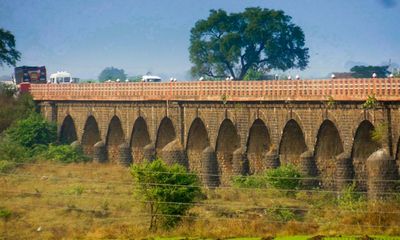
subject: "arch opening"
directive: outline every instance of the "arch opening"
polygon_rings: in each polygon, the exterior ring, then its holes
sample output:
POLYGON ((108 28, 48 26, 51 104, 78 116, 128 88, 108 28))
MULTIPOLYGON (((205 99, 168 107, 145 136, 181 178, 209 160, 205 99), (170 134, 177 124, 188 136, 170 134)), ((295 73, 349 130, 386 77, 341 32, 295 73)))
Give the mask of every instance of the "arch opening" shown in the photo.
POLYGON ((118 162, 119 160, 119 147, 123 142, 124 144, 125 136, 122 127, 120 119, 116 116, 114 116, 111 120, 109 124, 106 141, 107 152, 108 160, 112 162, 118 162))
POLYGON ((135 121, 134 126, 132 132, 130 145, 131 147, 132 154, 134 163, 139 163, 143 162, 144 158, 144 147, 149 144, 151 143, 151 142, 146 122, 143 117, 140 117, 135 121))
POLYGON ((333 122, 329 120, 325 120, 321 125, 319 129, 317 137, 317 141, 315 149, 315 159, 318 171, 318 175, 321 177, 323 186, 329 188, 333 188, 335 183, 334 182, 336 175, 336 167, 337 165, 335 159, 336 156, 343 152, 343 145, 338 131, 336 127, 333 122))
POLYGON ((69 115, 67 115, 64 120, 61 126, 60 137, 60 142, 64 144, 70 144, 78 139, 77 138, 77 137, 75 125, 73 120, 71 116, 69 115))
POLYGON ((158 129, 156 143, 156 153, 157 155, 161 155, 163 148, 176 139, 176 136, 175 129, 171 120, 167 117, 165 117, 161 122, 159 127, 158 129))
POLYGON ((234 152, 240 148, 240 139, 236 129, 232 122, 228 119, 225 119, 222 123, 219 130, 217 139, 216 152, 217 160, 219 167, 219 173, 221 176, 221 182, 225 184, 228 183, 230 175, 234 174, 234 165, 238 163, 234 163, 234 152))
POLYGON ((303 152, 307 151, 307 147, 305 141, 304 135, 302 130, 298 123, 295 120, 291 119, 286 124, 284 128, 279 148, 280 161, 282 165, 288 164, 292 164, 298 167, 300 162, 300 157, 303 152))
POLYGON ((267 128, 265 124, 261 119, 256 119, 252 125, 249 132, 249 136, 247 144, 247 157, 249 164, 249 173, 252 174, 256 173, 261 172, 265 169, 264 158, 265 154, 270 150, 271 146, 270 136, 267 128))
POLYGON ((101 141, 100 133, 96 119, 92 116, 89 116, 85 124, 82 137, 82 147, 85 154, 89 156, 93 156, 94 146, 97 142, 101 141))
POLYGON ((205 126, 203 122, 200 118, 196 118, 192 123, 188 133, 187 146, 187 154, 189 165, 189 169, 198 173, 202 173, 202 154, 205 149, 210 146, 208 134, 205 126))
POLYGON ((357 183, 359 190, 366 191, 367 187, 367 178, 366 161, 369 156, 374 152, 380 148, 380 144, 372 139, 372 133, 375 129, 371 122, 364 120, 359 125, 356 131, 353 144, 352 153, 352 160, 354 171, 354 177, 357 181, 357 183))

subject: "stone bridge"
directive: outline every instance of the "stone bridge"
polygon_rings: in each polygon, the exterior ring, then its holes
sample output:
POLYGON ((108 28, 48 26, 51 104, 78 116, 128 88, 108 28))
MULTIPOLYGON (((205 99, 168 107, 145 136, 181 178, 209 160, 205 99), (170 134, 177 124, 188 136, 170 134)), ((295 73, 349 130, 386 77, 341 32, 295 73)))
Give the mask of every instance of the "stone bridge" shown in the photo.
POLYGON ((57 123, 60 140, 67 143, 78 141, 86 153, 101 162, 137 163, 159 156, 169 163, 179 163, 191 170, 200 173, 205 184, 211 186, 228 184, 232 175, 243 175, 259 173, 267 169, 290 163, 296 165, 305 175, 317 178, 317 182, 313 181, 309 184, 319 184, 329 189, 341 189, 348 181, 356 180, 361 191, 371 187, 367 183, 369 177, 389 180, 398 179, 398 165, 394 159, 399 159, 400 143, 400 79, 335 79, 331 80, 304 80, 249 82, 140 83, 121 83, 50 85, 31 85, 30 90, 45 117, 57 123), (381 160, 380 165, 368 168, 367 158, 381 147, 387 150, 392 159, 381 160), (370 104, 364 104, 368 98, 370 104))

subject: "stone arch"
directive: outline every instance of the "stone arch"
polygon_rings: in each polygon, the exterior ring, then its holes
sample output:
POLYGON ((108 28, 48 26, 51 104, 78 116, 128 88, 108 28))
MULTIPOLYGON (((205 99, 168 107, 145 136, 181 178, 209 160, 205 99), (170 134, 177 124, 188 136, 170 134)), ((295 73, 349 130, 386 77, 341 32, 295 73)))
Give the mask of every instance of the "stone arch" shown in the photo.
POLYGON ((171 164, 177 163, 182 165, 188 167, 186 156, 181 143, 175 132, 175 128, 171 119, 167 117, 164 117, 161 122, 158 129, 157 133, 157 137, 155 147, 156 154, 163 159, 166 163, 171 164))
POLYGON ((99 128, 96 120, 94 116, 89 116, 86 121, 84 127, 82 137, 82 146, 83 150, 86 155, 91 156, 93 155, 94 147, 95 144, 101 140, 99 128))
POLYGON ((307 147, 302 129, 296 120, 290 119, 286 124, 283 130, 279 148, 279 153, 280 161, 283 165, 286 164, 293 164, 299 166, 301 154, 307 151, 307 147))
POLYGON ((75 125, 74 121, 70 115, 67 115, 64 119, 64 120, 61 126, 59 138, 61 143, 70 144, 78 139, 77 136, 75 125))
POLYGON ((219 130, 217 138, 216 151, 217 160, 219 167, 219 172, 221 175, 221 179, 222 183, 226 184, 229 180, 231 175, 245 172, 246 170, 242 163, 241 155, 240 142, 240 138, 236 129, 234 125, 231 120, 225 119, 221 124, 219 130))
POLYGON ((200 173, 202 170, 202 153, 206 148, 210 146, 210 142, 207 130, 204 123, 199 117, 193 120, 188 133, 187 144, 186 150, 187 150, 188 161, 190 170, 200 173))
POLYGON ((158 129, 157 134, 156 143, 155 145, 157 154, 160 154, 163 148, 171 142, 175 140, 176 139, 176 135, 175 128, 173 124, 171 119, 167 117, 164 117, 161 122, 158 129))
POLYGON ((143 151, 145 146, 151 143, 150 137, 146 121, 143 117, 140 117, 136 119, 136 120, 133 127, 131 137, 130 145, 132 152, 133 159, 135 163, 139 163, 143 161, 144 157, 144 151, 143 151))
POLYGON ((366 161, 369 156, 374 152, 380 148, 380 144, 373 140, 371 135, 374 128, 373 124, 367 120, 363 120, 359 125, 355 133, 352 151, 351 156, 354 169, 354 177, 357 181, 359 189, 366 192, 367 186, 367 176, 366 161))
POLYGON ((315 146, 314 157, 317 166, 318 174, 321 178, 324 186, 330 188, 334 188, 334 180, 336 176, 336 156, 344 151, 343 144, 338 130, 336 126, 333 122, 329 120, 324 120, 320 126, 317 136, 317 141, 315 146))
POLYGON ((271 141, 269 132, 264 122, 260 119, 256 119, 253 123, 249 131, 248 139, 247 144, 247 157, 249 164, 249 173, 252 174, 259 172, 261 172, 265 169, 264 158, 265 153, 269 151, 271 147, 271 141))
POLYGON ((119 160, 119 146, 123 143, 125 142, 125 137, 124 133, 120 119, 116 116, 114 116, 111 120, 108 127, 107 135, 106 140, 107 156, 109 161, 114 162, 118 162, 119 160))

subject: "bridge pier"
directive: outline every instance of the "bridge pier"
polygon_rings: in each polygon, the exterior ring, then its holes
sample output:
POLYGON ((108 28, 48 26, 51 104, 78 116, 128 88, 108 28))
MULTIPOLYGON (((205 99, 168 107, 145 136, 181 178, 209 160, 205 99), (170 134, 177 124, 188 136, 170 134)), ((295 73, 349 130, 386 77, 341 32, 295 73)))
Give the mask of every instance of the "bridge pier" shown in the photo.
POLYGON ((102 141, 100 141, 96 143, 93 148, 93 161, 95 162, 102 163, 106 163, 107 161, 107 150, 104 142, 102 141))
POLYGON ((119 164, 121 164, 123 166, 129 166, 132 162, 132 158, 131 149, 128 143, 121 143, 123 144, 119 145, 119 164))
POLYGON ((387 198, 394 192, 395 188, 395 184, 394 180, 398 179, 398 174, 395 160, 390 156, 389 152, 385 149, 380 149, 375 152, 371 154, 368 158, 366 162, 368 182, 367 181, 368 194, 368 198, 372 200, 377 200, 387 198))
POLYGON ((220 182, 218 174, 218 164, 216 154, 213 148, 209 146, 202 153, 202 170, 200 176, 202 181, 205 186, 212 188, 219 186, 220 182))

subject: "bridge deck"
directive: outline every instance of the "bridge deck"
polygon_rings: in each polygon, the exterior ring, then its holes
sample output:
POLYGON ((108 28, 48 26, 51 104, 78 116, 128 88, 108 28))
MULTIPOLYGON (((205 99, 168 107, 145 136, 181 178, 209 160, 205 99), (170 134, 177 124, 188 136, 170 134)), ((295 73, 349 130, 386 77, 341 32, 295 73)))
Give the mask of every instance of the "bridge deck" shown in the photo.
POLYGON ((30 92, 35 100, 57 100, 62 101, 66 100, 85 101, 146 101, 161 100, 184 101, 304 101, 327 101, 329 97, 336 101, 365 101, 369 95, 374 95, 380 101, 400 101, 400 78, 389 78, 381 79, 375 78, 373 79, 340 79, 318 80, 283 80, 261 81, 210 81, 188 82, 141 83, 96 83, 74 84, 34 84, 30 85, 30 92))

